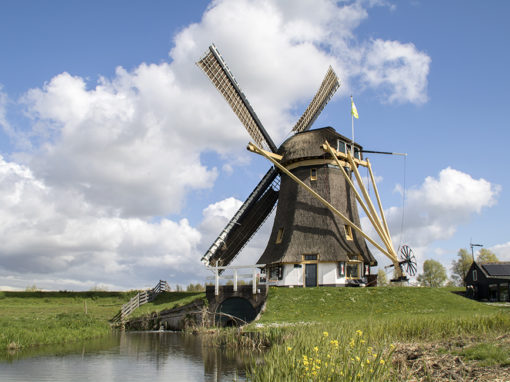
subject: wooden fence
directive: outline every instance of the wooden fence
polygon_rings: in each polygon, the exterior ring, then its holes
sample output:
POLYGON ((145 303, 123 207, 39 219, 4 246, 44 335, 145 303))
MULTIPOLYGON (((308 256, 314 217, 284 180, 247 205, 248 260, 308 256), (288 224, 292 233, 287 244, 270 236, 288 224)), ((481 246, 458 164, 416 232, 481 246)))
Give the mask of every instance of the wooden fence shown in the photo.
POLYGON ((128 316, 136 309, 140 306, 146 303, 153 301, 160 292, 170 291, 170 288, 166 280, 159 280, 158 284, 154 288, 140 292, 132 298, 125 304, 121 308, 121 309, 117 315, 113 317, 112 322, 122 322, 128 316))

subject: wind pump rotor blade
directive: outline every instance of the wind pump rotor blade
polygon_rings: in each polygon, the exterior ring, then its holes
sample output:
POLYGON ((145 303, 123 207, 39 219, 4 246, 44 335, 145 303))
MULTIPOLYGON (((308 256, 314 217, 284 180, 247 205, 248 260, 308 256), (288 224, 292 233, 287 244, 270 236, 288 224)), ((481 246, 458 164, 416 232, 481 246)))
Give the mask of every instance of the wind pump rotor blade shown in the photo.
POLYGON ((205 73, 210 79, 213 84, 224 97, 247 130, 250 135, 259 145, 268 148, 271 152, 276 152, 277 148, 257 116, 222 57, 215 46, 211 45, 208 51, 202 59, 196 63, 205 73))
POLYGON ((227 265, 231 260, 226 263, 222 256, 226 249, 227 243, 232 234, 241 223, 244 216, 266 192, 271 187, 272 187, 278 176, 278 172, 275 167, 271 167, 236 213, 222 231, 201 259, 202 263, 207 266, 216 266, 215 262, 217 261, 223 265, 227 265))
POLYGON ((330 65, 322 84, 309 105, 292 130, 296 132, 304 131, 309 129, 334 94, 340 85, 340 81, 330 65))

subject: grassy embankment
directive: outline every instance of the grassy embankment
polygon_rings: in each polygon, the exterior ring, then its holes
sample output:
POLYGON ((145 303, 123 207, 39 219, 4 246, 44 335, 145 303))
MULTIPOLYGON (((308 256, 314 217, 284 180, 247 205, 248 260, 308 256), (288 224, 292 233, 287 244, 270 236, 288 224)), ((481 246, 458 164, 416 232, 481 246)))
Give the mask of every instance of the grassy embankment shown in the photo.
MULTIPOLYGON (((111 333, 110 319, 117 314, 121 306, 137 293, 136 291, 126 292, 90 292, 0 292, 0 359, 5 357, 6 353, 41 345, 72 343, 91 339, 107 335, 111 333)), ((153 302, 143 305, 131 314, 135 318, 151 312, 164 310, 184 305, 198 298, 203 298, 206 293, 182 292, 163 292, 153 302)))
POLYGON ((434 342, 441 344, 437 350, 461 356, 465 359, 481 359, 483 364, 510 365, 510 342, 500 343, 494 340, 510 331, 510 309, 488 305, 467 299, 444 288, 348 288, 270 289, 265 312, 257 323, 251 324, 248 329, 259 331, 262 337, 269 338, 273 345, 265 355, 264 365, 255 365, 250 378, 255 381, 272 380, 369 380, 380 381, 403 378, 404 371, 400 370, 397 378, 391 363, 396 344, 397 351, 405 344, 427 343, 434 342), (451 341, 467 345, 460 348, 446 346, 451 341))
POLYGON ((121 305, 137 292, 0 292, 0 357, 9 350, 13 351, 37 345, 64 343, 84 340, 108 334, 111 329, 108 321, 117 313, 121 305))
POLYGON ((185 305, 194 301, 198 299, 205 298, 205 292, 162 292, 153 301, 143 305, 136 309, 130 316, 130 318, 134 318, 139 317, 156 312, 162 312, 160 311, 171 309, 185 305))

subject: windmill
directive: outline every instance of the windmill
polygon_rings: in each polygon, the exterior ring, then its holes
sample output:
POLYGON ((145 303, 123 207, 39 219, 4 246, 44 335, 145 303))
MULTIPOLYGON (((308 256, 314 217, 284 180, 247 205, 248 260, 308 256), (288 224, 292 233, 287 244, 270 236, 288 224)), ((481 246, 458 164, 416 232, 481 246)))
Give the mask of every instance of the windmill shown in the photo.
POLYGON ((358 284, 370 278, 370 268, 378 264, 366 244, 366 239, 391 259, 399 278, 405 278, 401 264, 393 247, 378 195, 381 219, 377 213, 370 199, 365 204, 350 179, 354 173, 362 190, 366 192, 356 167, 360 165, 368 167, 372 175, 370 164, 362 158, 362 147, 343 136, 330 127, 310 130, 311 126, 340 85, 337 76, 330 66, 319 89, 309 105, 292 130, 294 134, 277 147, 263 126, 216 47, 212 45, 204 56, 197 64, 207 75, 229 104, 255 142, 247 148, 265 157, 274 164, 261 180, 200 260, 207 266, 227 266, 250 240, 273 210, 278 201, 273 228, 266 248, 257 264, 264 264, 267 282, 274 285, 291 286, 340 285, 358 284), (382 247, 361 230, 356 201, 360 202, 383 242, 386 248, 382 247))

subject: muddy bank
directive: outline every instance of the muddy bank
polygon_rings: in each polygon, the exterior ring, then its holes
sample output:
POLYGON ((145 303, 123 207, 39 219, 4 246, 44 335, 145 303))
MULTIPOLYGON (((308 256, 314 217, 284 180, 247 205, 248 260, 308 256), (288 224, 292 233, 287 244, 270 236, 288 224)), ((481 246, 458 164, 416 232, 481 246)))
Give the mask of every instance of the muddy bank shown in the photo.
MULTIPOLYGON (((480 343, 480 340, 472 339, 454 338, 447 342, 420 344, 409 344, 401 343, 397 344, 393 356, 393 363, 400 380, 411 381, 482 381, 506 382, 510 381, 510 366, 481 366, 480 361, 468 360, 460 355, 463 350, 480 343)), ((503 349, 510 347, 510 334, 496 338, 492 345, 502 345, 503 349)))

